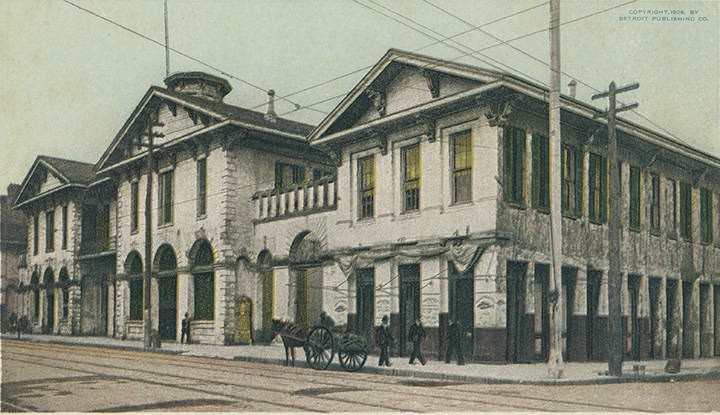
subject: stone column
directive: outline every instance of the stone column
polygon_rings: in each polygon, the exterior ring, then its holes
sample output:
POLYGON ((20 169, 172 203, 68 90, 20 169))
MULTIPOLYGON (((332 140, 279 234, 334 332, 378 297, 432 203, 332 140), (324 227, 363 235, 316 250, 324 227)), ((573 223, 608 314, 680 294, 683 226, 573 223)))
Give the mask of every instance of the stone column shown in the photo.
MULTIPOLYGON (((212 343, 217 344, 229 344, 233 341, 236 330, 235 285, 235 270, 230 266, 223 266, 215 269, 214 274, 215 281, 214 294, 214 326, 213 330, 214 336, 212 343)), ((193 293, 193 280, 191 275, 188 282, 189 293, 193 293)), ((177 316, 181 319, 183 316, 177 316)))
POLYGON ((442 301, 441 284, 441 257, 433 257, 421 261, 420 266, 420 314, 427 336, 424 345, 429 354, 433 354, 440 355, 440 335, 439 331, 440 323, 440 305, 442 301))
POLYGON ((336 325, 344 325, 346 322, 350 308, 349 308, 347 292, 341 289, 346 277, 334 262, 323 264, 322 271, 324 287, 322 291, 323 296, 322 310, 335 321, 336 325))
POLYGON ((392 278, 396 276, 392 271, 392 262, 390 261, 377 262, 375 268, 375 299, 375 326, 379 326, 381 323, 382 317, 386 315, 389 317, 393 310, 393 291, 392 284, 396 281, 391 281, 392 278))
POLYGON ((714 307, 713 300, 713 285, 706 283, 701 285, 700 297, 702 301, 700 301, 701 310, 700 311, 701 324, 702 330, 700 334, 701 347, 700 348, 700 357, 713 357, 713 341, 714 328, 713 319, 713 311, 714 307))
MULTIPOLYGON (((182 323, 185 313, 188 313, 194 319, 194 311, 193 304, 190 300, 192 289, 193 276, 186 270, 178 271, 177 280, 177 314, 176 337, 178 341, 181 339, 182 327, 182 323)), ((215 299, 215 307, 217 311, 219 302, 217 296, 215 299)))

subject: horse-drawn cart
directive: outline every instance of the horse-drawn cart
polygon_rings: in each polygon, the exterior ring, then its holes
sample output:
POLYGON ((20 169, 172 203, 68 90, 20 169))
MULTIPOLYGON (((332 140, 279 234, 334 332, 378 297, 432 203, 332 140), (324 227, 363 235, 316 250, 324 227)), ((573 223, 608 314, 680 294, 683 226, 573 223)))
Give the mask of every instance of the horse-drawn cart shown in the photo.
POLYGON ((350 372, 360 370, 366 362, 369 348, 367 342, 364 337, 353 332, 333 333, 327 328, 323 326, 316 326, 309 332, 305 348, 308 365, 314 369, 319 370, 326 369, 332 361, 335 354, 337 352, 340 363, 343 369, 350 372))
POLYGON ((341 365, 344 370, 351 372, 360 370, 365 364, 370 348, 365 337, 351 331, 339 332, 333 332, 328 327, 320 325, 308 329, 294 324, 276 320, 274 330, 280 334, 285 348, 286 364, 289 364, 289 358, 291 354, 293 366, 295 358, 294 347, 302 347, 306 354, 307 363, 312 369, 323 370, 327 368, 337 353, 341 365))

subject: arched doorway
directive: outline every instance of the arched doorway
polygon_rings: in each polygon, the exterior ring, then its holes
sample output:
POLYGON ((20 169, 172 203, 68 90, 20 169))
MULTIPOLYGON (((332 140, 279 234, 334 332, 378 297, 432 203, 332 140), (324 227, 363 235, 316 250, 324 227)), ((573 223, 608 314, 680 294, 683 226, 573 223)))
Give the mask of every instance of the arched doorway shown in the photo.
POLYGON ((268 250, 263 250, 259 255, 257 260, 258 268, 258 272, 260 276, 262 285, 262 336, 264 340, 272 340, 272 321, 274 313, 274 303, 275 297, 274 293, 275 287, 274 274, 272 262, 272 256, 268 250))
POLYGON ((44 320, 43 333, 49 334, 53 332, 55 323, 55 298, 54 294, 55 288, 55 280, 53 270, 49 266, 44 273, 43 282, 45 289, 45 294, 46 304, 44 320))
POLYGON ((190 251, 191 271, 193 278, 193 293, 194 303, 192 316, 194 320, 209 321, 214 321, 215 297, 214 293, 215 289, 214 261, 214 254, 210 242, 205 239, 201 239, 196 241, 190 251))
POLYGON ((289 254, 290 268, 295 294, 295 320, 297 324, 310 326, 318 323, 320 313, 322 309, 322 289, 323 285, 322 264, 322 242, 315 234, 306 231, 299 234, 292 243, 289 254))
POLYGON ((124 269, 128 281, 129 289, 129 302, 128 306, 129 310, 129 321, 142 321, 143 319, 144 290, 143 283, 143 268, 141 256, 137 251, 132 251, 126 258, 124 269))
POLYGON ((62 311, 61 318, 65 320, 69 317, 69 295, 70 281, 66 267, 62 267, 60 271, 59 276, 60 287, 62 291, 62 311))
POLYGON ((158 278, 158 333, 161 338, 171 340, 176 340, 177 334, 177 269, 176 256, 173 249, 170 245, 164 244, 158 248, 154 263, 158 278))

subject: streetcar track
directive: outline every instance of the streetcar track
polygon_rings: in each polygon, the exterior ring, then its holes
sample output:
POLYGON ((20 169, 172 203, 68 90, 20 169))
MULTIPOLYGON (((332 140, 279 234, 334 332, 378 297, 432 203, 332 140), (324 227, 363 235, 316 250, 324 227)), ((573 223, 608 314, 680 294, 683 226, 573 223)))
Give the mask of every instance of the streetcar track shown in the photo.
MULTIPOLYGON (((416 393, 412 392, 408 393, 400 391, 387 390, 383 390, 384 393, 400 394, 405 400, 409 394, 425 398, 435 398, 447 400, 451 400, 463 403, 483 404, 487 405, 510 408, 515 410, 520 409, 535 411, 542 409, 537 407, 520 404, 512 404, 504 402, 496 402, 478 399, 470 399, 463 397, 451 397, 446 394, 442 395, 429 395, 425 393, 416 393)), ((398 411, 409 411, 405 408, 395 408, 388 406, 370 405, 366 403, 344 399, 325 397, 315 397, 318 399, 330 400, 353 404, 359 404, 367 406, 373 406, 384 409, 387 408, 398 411)), ((288 394, 289 392, 285 390, 280 390, 263 387, 257 387, 221 381, 212 380, 214 383, 227 386, 241 387, 288 394)), ((206 382, 209 380, 202 378, 193 378, 185 376, 170 374, 166 374, 169 376, 206 382)), ((127 370, 150 373, 162 376, 162 372, 155 372, 139 369, 128 369, 127 370)), ((94 365, 116 369, 125 369, 118 366, 96 364, 94 365)), ((568 405, 581 407, 586 404, 580 403, 569 403, 568 405)), ((46 359, 50 359, 43 355, 26 355, 46 359)), ((86 364, 85 362, 65 359, 69 361, 81 364, 86 364)), ((518 397, 511 397, 517 399, 527 399, 532 400, 532 398, 518 397)), ((323 382, 312 381, 315 384, 322 384, 323 382)), ((340 386, 336 384, 328 384, 334 386, 340 386)), ((508 398, 506 395, 501 398, 508 398)), ((412 387, 405 387, 408 388, 412 390, 412 387)), ((284 381, 288 378, 282 378, 284 381)), ((16 352, 10 352, 14 353, 21 354, 16 352)), ((592 404, 589 406, 596 406, 592 404)))
MULTIPOLYGON (((167 372, 163 373, 149 370, 133 368, 128 368, 94 362, 92 364, 77 360, 63 359, 64 362, 71 362, 83 365, 88 365, 106 368, 116 370, 123 370, 144 373, 153 375, 170 377, 197 381, 207 383, 213 383, 219 385, 244 388, 253 390, 274 392, 282 394, 290 394, 289 390, 268 387, 264 387, 234 383, 223 381, 172 374, 167 372)), ((359 405, 381 409, 407 412, 408 410, 404 408, 385 405, 370 404, 366 402, 356 401, 334 397, 318 396, 313 399, 326 400, 348 404, 359 405)), ((171 385, 176 388, 183 388, 188 390, 203 391, 202 389, 187 387, 180 387, 174 384, 158 382, 158 384, 170 386, 171 385)), ((49 357, 24 354, 12 351, 11 354, 15 354, 23 356, 52 360, 49 357)), ((62 367, 45 364, 45 366, 58 368, 62 367)), ((318 411, 315 409, 309 409, 305 408, 306 411, 318 411)), ((39 364, 36 362, 24 361, 27 363, 39 364)), ((149 383, 147 379, 142 379, 143 382, 149 383)), ((122 378, 135 379, 122 376, 122 378)), ((203 392, 206 393, 216 393, 214 392, 203 392)), ((14 359, 13 360, 20 361, 20 359, 14 359)), ((86 371, 86 373, 94 373, 92 372, 86 371)), ((279 405, 283 407, 288 405, 279 405)))
MULTIPOLYGON (((577 407, 590 407, 614 410, 631 410, 641 412, 658 412, 645 409, 633 409, 611 405, 602 405, 589 402, 552 399, 530 396, 511 395, 509 391, 501 391, 483 392, 483 393, 501 398, 553 403, 577 407)), ((402 394, 406 399, 408 394, 426 398, 437 398, 462 402, 493 405, 514 408, 519 408, 531 410, 538 410, 538 408, 521 405, 515 405, 504 403, 450 396, 446 393, 440 394, 417 393, 410 391, 405 392, 388 390, 382 392, 402 394)), ((198 365, 177 362, 178 356, 159 356, 153 357, 153 361, 159 364, 166 363, 174 368, 181 367, 197 369, 199 365, 206 370, 208 366, 228 368, 227 364, 208 362, 198 362, 198 360, 208 360, 213 358, 197 356, 182 356, 182 359, 194 360, 198 365)), ((282 371, 287 373, 288 368, 273 370, 248 367, 248 362, 230 361, 233 365, 246 371, 261 372, 256 374, 266 377, 287 380, 287 377, 269 375, 268 372, 277 372, 282 371)), ((124 356, 120 354, 145 354, 141 351, 112 350, 113 354, 107 353, 93 353, 107 359, 112 359, 113 355, 119 359, 134 361, 131 357, 124 356)), ((402 381, 398 382, 372 380, 364 378, 360 379, 356 378, 352 380, 363 383, 384 384, 398 386, 404 386, 412 390, 413 386, 403 385, 402 381)), ((235 384, 219 381, 213 382, 230 386, 265 390, 282 393, 289 393, 283 390, 255 387, 247 385, 235 384)), ((330 382, 323 382, 316 379, 307 379, 315 385, 326 385, 332 387, 343 387, 346 383, 339 384, 330 382)), ((447 383, 445 391, 451 390, 460 393, 474 393, 460 390, 456 388, 467 384, 447 383)), ((60 348, 70 352, 78 349, 75 345, 64 346, 60 348)), ((48 348, 37 343, 33 343, 35 352, 48 348)), ((95 346, 81 346, 85 351, 100 348, 95 346)), ((330 398, 341 402, 357 404, 359 402, 330 398)), ((323 377, 328 377, 336 379, 340 376, 327 376, 323 373, 323 377)), ((104 366, 120 370, 120 366, 112 366, 104 366)), ((198 381, 203 379, 185 377, 185 378, 198 381)), ((130 369, 128 370, 143 371, 140 369, 130 369)), ((150 372, 158 375, 162 372, 150 372)), ((177 378, 183 376, 169 375, 177 378)), ((311 374, 303 375, 310 378, 311 374)), ((367 377, 371 374, 361 374, 367 377)), ((347 382, 347 377, 341 378, 347 382)), ((74 361, 81 364, 85 362, 74 361)), ((408 410, 399 408, 395 410, 408 410)))

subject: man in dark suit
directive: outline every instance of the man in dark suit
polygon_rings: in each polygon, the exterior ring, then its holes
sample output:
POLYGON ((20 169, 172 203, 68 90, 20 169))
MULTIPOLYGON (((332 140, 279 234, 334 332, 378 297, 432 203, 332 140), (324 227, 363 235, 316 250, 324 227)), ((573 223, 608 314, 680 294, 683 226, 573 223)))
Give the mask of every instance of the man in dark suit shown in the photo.
POLYGON ((411 327, 409 331, 409 337, 413 345, 413 350, 412 350, 409 363, 413 365, 416 358, 420 361, 422 365, 426 365, 426 360, 422 352, 422 342, 425 338, 426 334, 421 322, 420 318, 417 318, 414 323, 411 327))
POLYGON ((458 365, 464 365, 464 359, 461 342, 463 330, 459 322, 451 320, 449 322, 450 324, 448 330, 448 344, 445 362, 450 363, 452 357, 453 351, 457 356, 458 365))
POLYGON ((189 314, 185 312, 185 315, 181 323, 181 339, 180 341, 182 345, 183 341, 184 340, 187 345, 188 344, 190 343, 190 321, 189 314))
POLYGON ((376 342, 380 349, 380 356, 378 366, 384 366, 390 367, 389 354, 388 350, 390 345, 394 340, 389 330, 388 315, 384 315, 382 319, 382 324, 377 328, 376 333, 376 342))

